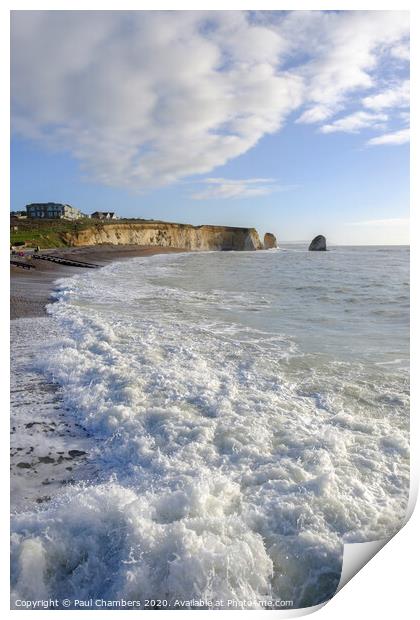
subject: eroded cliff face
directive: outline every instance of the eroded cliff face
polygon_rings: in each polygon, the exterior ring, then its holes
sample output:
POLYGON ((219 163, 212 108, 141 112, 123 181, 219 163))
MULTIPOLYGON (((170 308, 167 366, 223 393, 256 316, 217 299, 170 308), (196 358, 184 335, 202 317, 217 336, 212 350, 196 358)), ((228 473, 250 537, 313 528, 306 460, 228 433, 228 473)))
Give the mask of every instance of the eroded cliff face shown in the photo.
POLYGON ((115 245, 132 244, 144 246, 151 246, 170 247, 194 251, 213 250, 258 250, 264 248, 255 229, 205 225, 201 226, 159 222, 142 222, 138 223, 93 224, 90 228, 70 233, 64 233, 64 239, 70 246, 83 246, 88 245, 111 244, 115 245))
POLYGON ((277 248, 278 246, 277 240, 274 234, 270 233, 266 233, 265 232, 263 246, 264 244, 264 249, 268 249, 277 248))

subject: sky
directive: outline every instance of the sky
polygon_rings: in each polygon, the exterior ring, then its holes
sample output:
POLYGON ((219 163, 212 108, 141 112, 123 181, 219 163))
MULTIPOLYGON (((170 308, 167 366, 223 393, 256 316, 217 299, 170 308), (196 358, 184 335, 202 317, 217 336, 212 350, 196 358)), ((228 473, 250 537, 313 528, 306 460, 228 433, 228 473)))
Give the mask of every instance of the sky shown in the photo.
POLYGON ((11 210, 21 210, 30 202, 66 202, 88 213, 98 210, 112 210, 122 217, 139 217, 191 223, 256 227, 260 233, 273 232, 281 242, 307 241, 322 233, 331 244, 408 244, 409 186, 409 13, 394 11, 167 11, 22 11, 12 12, 11 99, 12 105, 11 210))

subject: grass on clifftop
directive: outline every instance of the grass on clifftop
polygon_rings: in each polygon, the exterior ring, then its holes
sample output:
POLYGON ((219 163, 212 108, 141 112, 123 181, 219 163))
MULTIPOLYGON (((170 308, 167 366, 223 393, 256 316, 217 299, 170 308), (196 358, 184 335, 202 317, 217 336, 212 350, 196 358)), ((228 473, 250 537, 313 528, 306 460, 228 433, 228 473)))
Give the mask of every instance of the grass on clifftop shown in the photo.
POLYGON ((126 223, 139 223, 147 220, 137 219, 124 219, 103 221, 89 218, 84 218, 77 220, 51 219, 25 219, 11 218, 10 235, 10 243, 13 245, 21 245, 25 244, 28 248, 38 246, 43 249, 65 247, 68 243, 64 237, 64 233, 76 233, 82 230, 95 227, 102 228, 108 225, 126 223))
POLYGON ((11 245, 25 245, 28 247, 34 247, 38 246, 42 249, 65 247, 69 245, 68 241, 63 234, 76 233, 84 229, 93 228, 101 229, 108 225, 129 224, 143 224, 147 223, 164 224, 169 224, 184 227, 190 226, 189 224, 172 222, 167 222, 160 220, 136 218, 127 218, 115 220, 103 220, 88 218, 82 218, 78 220, 50 219, 19 219, 15 217, 11 217, 10 228, 10 241, 11 245))
POLYGON ((28 246, 38 246, 41 248, 49 248, 62 247, 67 245, 63 237, 63 233, 72 233, 92 226, 92 219, 84 218, 80 220, 74 221, 56 219, 52 220, 23 219, 25 220, 18 219, 11 221, 10 240, 12 245, 25 243, 28 246))

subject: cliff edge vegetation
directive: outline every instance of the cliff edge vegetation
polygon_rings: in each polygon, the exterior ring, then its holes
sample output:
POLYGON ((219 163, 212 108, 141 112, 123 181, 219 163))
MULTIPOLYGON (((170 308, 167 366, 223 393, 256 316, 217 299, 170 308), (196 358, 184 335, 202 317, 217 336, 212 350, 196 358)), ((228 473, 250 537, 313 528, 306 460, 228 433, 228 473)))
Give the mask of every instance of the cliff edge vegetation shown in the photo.
POLYGON ((213 250, 258 250, 264 247, 255 228, 248 228, 204 225, 200 226, 147 220, 120 220, 112 222, 97 221, 86 218, 78 221, 52 220, 17 220, 11 224, 11 243, 44 248, 50 248, 67 246, 75 247, 108 244, 115 245, 132 245, 170 247, 194 251, 213 250))

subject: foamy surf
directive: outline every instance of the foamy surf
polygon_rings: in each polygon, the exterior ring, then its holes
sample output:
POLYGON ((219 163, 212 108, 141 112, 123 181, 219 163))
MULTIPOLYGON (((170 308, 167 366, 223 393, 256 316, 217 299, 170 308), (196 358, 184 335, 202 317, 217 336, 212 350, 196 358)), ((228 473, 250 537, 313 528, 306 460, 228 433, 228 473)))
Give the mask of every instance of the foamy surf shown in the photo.
POLYGON ((297 252, 236 253, 159 256, 120 263, 61 282, 50 313, 59 331, 36 361, 39 369, 62 388, 64 404, 97 442, 90 459, 99 473, 95 484, 77 484, 56 495, 39 510, 22 511, 13 517, 12 598, 56 598, 161 599, 172 609, 179 600, 206 600, 210 609, 216 601, 248 601, 247 608, 259 609, 274 601, 293 601, 294 608, 314 605, 332 597, 340 578, 343 543, 368 541, 392 535, 404 517, 409 475, 406 292, 400 290, 406 260, 398 253, 362 255, 369 250, 338 250, 320 258, 297 252), (398 313, 377 315, 380 308, 398 313), (385 287, 382 271, 391 275, 385 287), (396 308, 394 302, 397 293, 403 296, 396 308))

